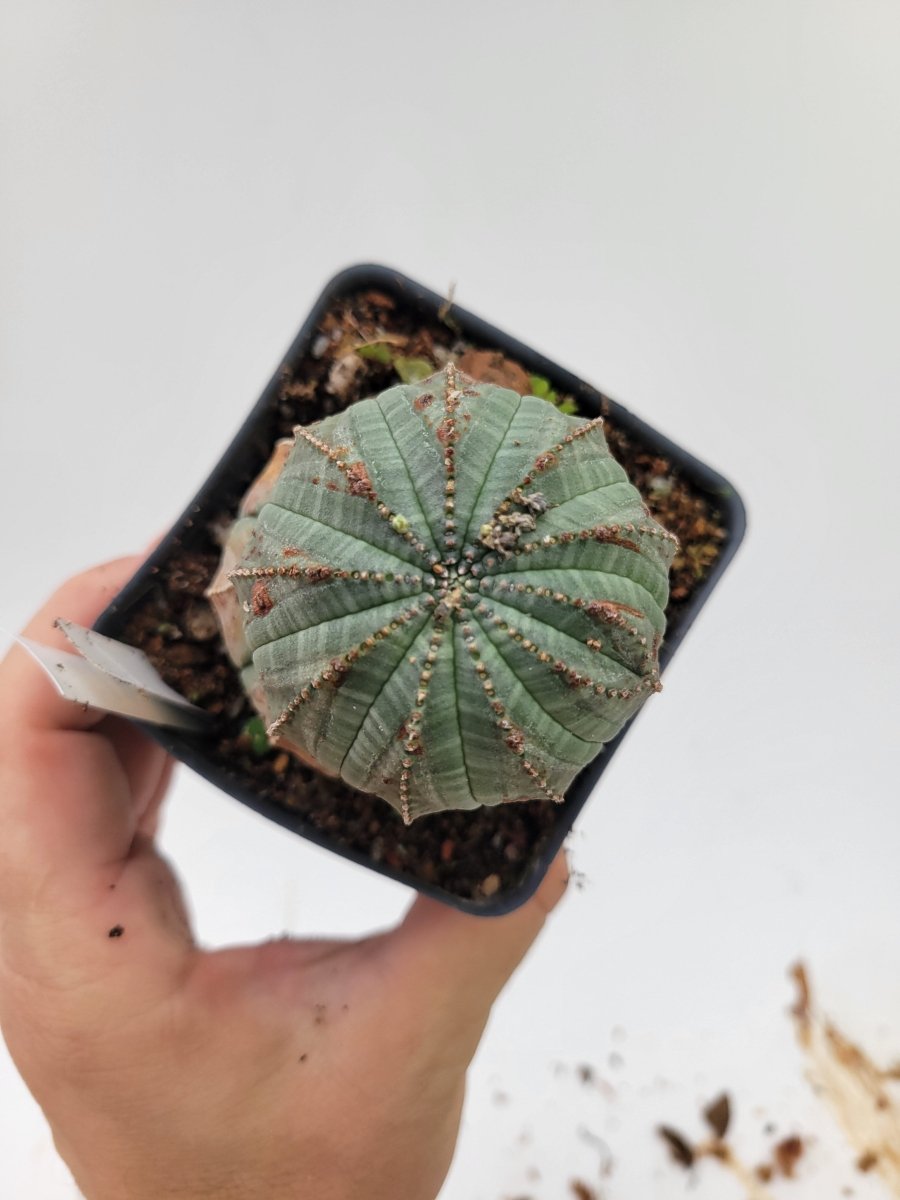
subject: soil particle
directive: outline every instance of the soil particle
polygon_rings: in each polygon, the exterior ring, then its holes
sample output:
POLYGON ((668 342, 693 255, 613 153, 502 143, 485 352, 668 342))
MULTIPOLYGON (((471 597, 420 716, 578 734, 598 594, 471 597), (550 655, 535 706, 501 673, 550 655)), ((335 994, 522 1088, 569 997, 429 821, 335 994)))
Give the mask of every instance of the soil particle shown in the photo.
POLYGON ((785 1138, 776 1145, 773 1150, 774 1161, 782 1175, 788 1178, 794 1178, 796 1167, 804 1152, 804 1144, 800 1136, 792 1135, 785 1138))
POLYGON ((328 381, 329 390, 337 397, 345 400, 350 393, 357 378, 365 368, 365 362, 356 354, 351 352, 334 362, 329 372, 328 381))
POLYGON ((673 1161, 686 1169, 691 1168, 695 1160, 694 1150, 690 1144, 682 1135, 672 1128, 667 1126, 659 1126, 658 1132, 668 1148, 673 1161))
POLYGON ((491 383, 514 390, 521 395, 532 393, 530 376, 521 366, 498 351, 472 349, 467 351, 457 361, 457 366, 464 372, 480 382, 491 383))
POLYGON ((197 642, 207 642, 217 637, 219 633, 219 627, 213 611, 207 604, 198 602, 186 608, 183 621, 185 635, 197 642))
POLYGON ((730 1124, 731 1112, 730 1100, 727 1093, 722 1093, 703 1109, 703 1115, 707 1123, 717 1138, 721 1139, 726 1136, 730 1124))
POLYGON ((361 296, 361 300, 371 307, 390 311, 395 308, 395 301, 389 296, 375 289, 370 289, 361 296))
POLYGON ((573 1180, 570 1184, 570 1191, 575 1200, 599 1200, 599 1194, 594 1189, 584 1182, 580 1180, 573 1180))
POLYGON ((202 648, 187 641, 179 641, 178 643, 167 647, 167 654, 170 662, 177 666, 192 666, 202 663, 206 657, 202 648))

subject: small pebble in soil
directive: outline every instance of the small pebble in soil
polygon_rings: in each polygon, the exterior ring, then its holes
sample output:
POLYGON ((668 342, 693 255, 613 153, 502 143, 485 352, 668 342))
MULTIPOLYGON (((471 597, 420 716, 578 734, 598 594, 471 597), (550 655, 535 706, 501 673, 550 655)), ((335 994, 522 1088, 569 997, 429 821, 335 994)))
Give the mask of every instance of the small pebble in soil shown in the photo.
POLYGON ((219 629, 214 613, 210 606, 204 602, 196 601, 186 607, 182 620, 185 631, 189 637, 198 642, 205 642, 210 641, 218 637, 219 629))

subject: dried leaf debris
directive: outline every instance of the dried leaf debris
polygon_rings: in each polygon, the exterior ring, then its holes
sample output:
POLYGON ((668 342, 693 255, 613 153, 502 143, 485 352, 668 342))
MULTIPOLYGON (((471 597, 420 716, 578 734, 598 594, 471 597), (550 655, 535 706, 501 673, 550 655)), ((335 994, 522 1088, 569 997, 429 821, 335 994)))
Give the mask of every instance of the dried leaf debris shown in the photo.
POLYGON ((862 1048, 849 1040, 833 1022, 819 1012, 814 1002, 808 972, 801 962, 790 970, 798 993, 792 1011, 798 1041, 806 1056, 810 1082, 835 1116, 856 1156, 856 1167, 861 1172, 878 1171, 893 1196, 900 1197, 900 1106, 895 1095, 891 1095, 890 1085, 897 1082, 896 1065, 881 1069, 862 1048))

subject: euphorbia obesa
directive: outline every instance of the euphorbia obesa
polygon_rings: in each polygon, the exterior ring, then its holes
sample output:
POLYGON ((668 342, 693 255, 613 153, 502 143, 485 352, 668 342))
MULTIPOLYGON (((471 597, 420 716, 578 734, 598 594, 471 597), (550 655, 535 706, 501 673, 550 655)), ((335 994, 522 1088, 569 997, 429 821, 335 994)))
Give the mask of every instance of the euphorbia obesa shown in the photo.
POLYGON ((544 400, 473 380, 450 366, 420 383, 400 385, 304 428, 277 446, 271 462, 247 494, 226 540, 220 569, 209 591, 232 658, 272 740, 319 769, 390 802, 407 822, 429 812, 537 798, 560 800, 568 784, 659 685, 658 660, 675 538, 655 522, 605 443, 601 421, 567 416, 544 400))

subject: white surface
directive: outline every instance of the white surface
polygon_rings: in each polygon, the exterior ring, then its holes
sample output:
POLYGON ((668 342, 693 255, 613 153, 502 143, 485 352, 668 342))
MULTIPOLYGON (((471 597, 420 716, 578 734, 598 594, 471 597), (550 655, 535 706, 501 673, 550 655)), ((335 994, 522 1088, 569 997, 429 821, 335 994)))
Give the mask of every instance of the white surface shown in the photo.
MULTIPOLYGON (((689 1179, 668 1163, 652 1129, 662 1120, 699 1133, 698 1104, 724 1086, 734 1095, 739 1142, 754 1158, 767 1120, 818 1139, 784 1196, 819 1200, 852 1183, 858 1198, 881 1196, 877 1180, 854 1173, 851 1154, 804 1082, 786 1016, 786 965, 806 956, 827 1006, 877 1054, 900 1057, 900 903, 896 645, 900 135, 900 12, 894 0, 706 0, 533 4, 95 3, 29 1, 0 15, 3 186, 0 192, 0 476, 5 514, 0 620, 19 623, 62 576, 96 559, 140 547, 175 516, 230 438, 329 274, 354 260, 385 260, 440 290, 455 278, 459 301, 574 368, 728 474, 745 494, 752 521, 747 544, 579 823, 573 855, 588 884, 575 891, 499 1005, 475 1067, 459 1156, 442 1200, 559 1199, 574 1175, 596 1182, 598 1155, 576 1132, 584 1125, 607 1140, 617 1161, 606 1200, 683 1197, 689 1179), (591 1062, 616 1086, 612 1100, 576 1082, 572 1069, 591 1062)), ((292 930, 355 932, 396 918, 408 900, 405 891, 299 842, 182 772, 169 807, 163 843, 186 879, 201 935, 212 944, 292 930)), ((37 1111, 8 1061, 0 1059, 0 1195, 11 1200, 67 1200, 75 1194, 37 1111)), ((708 1163, 691 1195, 727 1200, 741 1191, 708 1163)))

